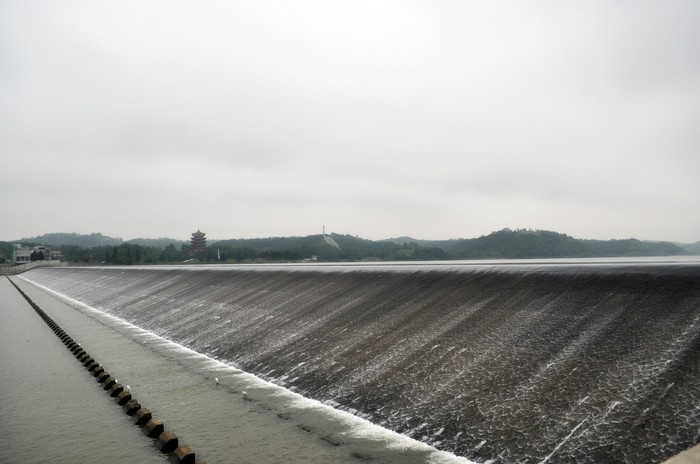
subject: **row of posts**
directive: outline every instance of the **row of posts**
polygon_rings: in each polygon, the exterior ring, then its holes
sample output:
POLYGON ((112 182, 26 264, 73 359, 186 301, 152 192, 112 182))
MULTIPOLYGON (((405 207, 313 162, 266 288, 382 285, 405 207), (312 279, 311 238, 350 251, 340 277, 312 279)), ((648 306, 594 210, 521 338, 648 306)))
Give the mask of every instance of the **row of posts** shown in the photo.
MULTIPOLYGON (((121 384, 92 357, 35 303, 8 277, 11 283, 20 293, 67 347, 83 365, 87 370, 110 395, 115 401, 117 405, 122 407, 126 414, 133 417, 135 424, 141 428, 147 436, 155 440, 156 447, 162 452, 169 455, 172 463, 179 464, 195 464, 195 453, 189 445, 179 445, 179 440, 174 432, 165 430, 163 422, 153 417, 150 410, 142 406, 137 400, 133 398, 129 387, 121 384)), ((197 464, 206 464, 206 462, 200 462, 197 464)))

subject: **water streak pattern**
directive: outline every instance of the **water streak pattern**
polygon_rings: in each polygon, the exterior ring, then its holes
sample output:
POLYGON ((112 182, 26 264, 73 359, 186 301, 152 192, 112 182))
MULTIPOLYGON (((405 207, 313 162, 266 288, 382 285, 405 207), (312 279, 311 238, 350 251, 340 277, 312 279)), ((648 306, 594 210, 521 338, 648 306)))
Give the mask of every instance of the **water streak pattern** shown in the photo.
POLYGON ((405 266, 174 268, 53 268, 31 270, 25 277, 201 352, 235 364, 247 371, 430 444, 479 461, 537 463, 659 462, 699 441, 700 408, 700 265, 637 264, 633 265, 405 266))

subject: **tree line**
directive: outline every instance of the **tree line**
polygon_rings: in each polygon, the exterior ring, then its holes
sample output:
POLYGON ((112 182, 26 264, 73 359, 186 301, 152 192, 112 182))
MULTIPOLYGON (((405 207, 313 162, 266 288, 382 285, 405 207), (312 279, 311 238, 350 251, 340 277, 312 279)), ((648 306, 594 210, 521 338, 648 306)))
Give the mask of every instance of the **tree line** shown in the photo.
MULTIPOLYGON (((668 242, 644 242, 636 239, 614 240, 581 240, 557 232, 525 229, 504 229, 478 238, 435 241, 417 240, 407 237, 387 240, 375 241, 349 235, 330 234, 339 247, 330 246, 321 234, 302 237, 276 237, 215 241, 202 251, 193 253, 186 242, 164 239, 133 241, 94 246, 82 246, 71 244, 56 246, 61 252, 63 261, 78 263, 99 263, 121 265, 194 262, 209 263, 223 262, 234 263, 295 262, 312 259, 324 262, 451 260, 460 259, 572 258, 579 257, 658 256, 692 254, 694 249, 682 247, 668 242)), ((0 242, 0 259, 11 260, 12 248, 9 242, 0 242)), ((23 243, 30 246, 41 243, 23 243)))

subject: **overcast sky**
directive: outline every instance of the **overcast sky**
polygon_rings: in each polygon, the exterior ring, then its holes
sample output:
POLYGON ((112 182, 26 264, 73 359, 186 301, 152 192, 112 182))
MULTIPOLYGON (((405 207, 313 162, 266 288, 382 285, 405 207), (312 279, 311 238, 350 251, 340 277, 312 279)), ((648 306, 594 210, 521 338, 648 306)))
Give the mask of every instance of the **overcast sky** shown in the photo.
POLYGON ((167 236, 185 240, 198 228, 214 239, 320 234, 325 231, 378 239, 406 235, 422 239, 472 238, 506 227, 554 230, 580 238, 630 238, 694 242, 700 238, 700 1, 407 1, 176 1, 172 0, 64 1, 2 0, 0 8, 0 241, 54 232, 100 233, 126 238, 167 236))

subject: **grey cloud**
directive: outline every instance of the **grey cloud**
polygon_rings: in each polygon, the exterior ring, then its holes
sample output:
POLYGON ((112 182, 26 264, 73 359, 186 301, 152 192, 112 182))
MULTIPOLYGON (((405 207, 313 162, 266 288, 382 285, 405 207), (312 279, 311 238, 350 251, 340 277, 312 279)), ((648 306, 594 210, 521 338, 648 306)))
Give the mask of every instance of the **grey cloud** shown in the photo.
MULTIPOLYGON (((89 170, 90 198, 81 198, 83 227, 127 237, 172 235, 173 228, 191 229, 190 218, 170 219, 183 210, 196 211, 198 224, 212 223, 218 237, 303 233, 315 221, 335 222, 338 231, 372 237, 407 234, 429 238, 478 235, 500 227, 544 227, 582 236, 605 238, 633 236, 686 241, 700 240, 700 221, 689 213, 700 190, 693 178, 699 167, 697 125, 700 118, 699 5, 690 1, 624 3, 604 0, 571 5, 553 1, 491 3, 366 1, 347 4, 316 1, 213 2, 205 9, 186 2, 4 2, 0 22, 0 148, 10 167, 0 173, 2 196, 66 206, 82 194, 73 191, 76 165, 89 170), (12 170, 29 171, 39 164, 54 173, 53 181, 33 191, 10 179, 12 170), (138 232, 124 229, 120 217, 138 218, 145 227, 138 232), (246 214, 246 224, 219 212, 233 208, 246 214), (122 205, 113 190, 128 184, 138 195, 126 193, 122 205), (148 219, 157 210, 162 220, 148 219), (113 212, 101 212, 107 202, 113 212)), ((56 227, 74 230, 72 223, 56 214, 56 227)), ((18 214, 14 205, 3 205, 0 214, 18 214)), ((16 228, 6 238, 27 234, 16 228)))

